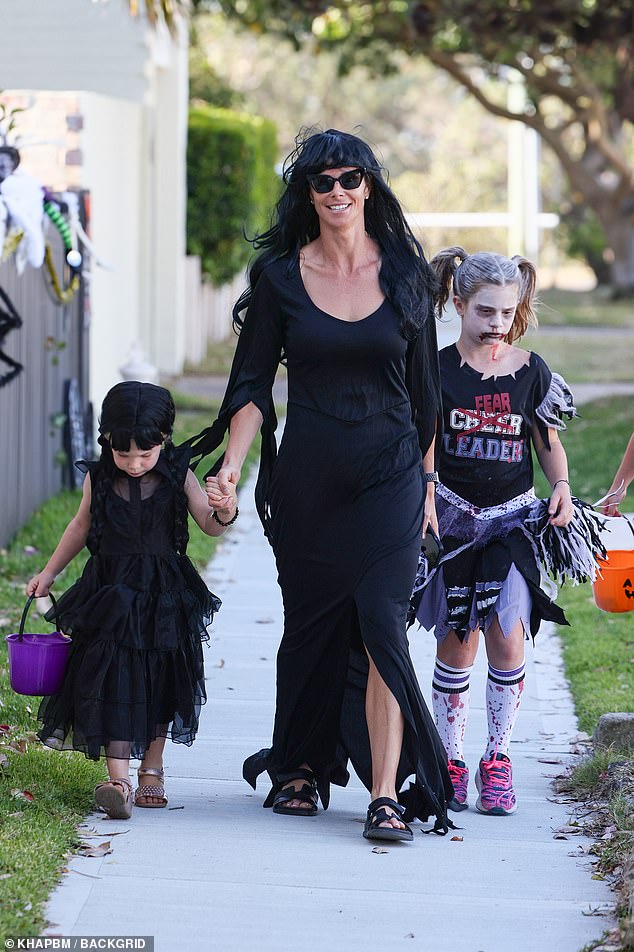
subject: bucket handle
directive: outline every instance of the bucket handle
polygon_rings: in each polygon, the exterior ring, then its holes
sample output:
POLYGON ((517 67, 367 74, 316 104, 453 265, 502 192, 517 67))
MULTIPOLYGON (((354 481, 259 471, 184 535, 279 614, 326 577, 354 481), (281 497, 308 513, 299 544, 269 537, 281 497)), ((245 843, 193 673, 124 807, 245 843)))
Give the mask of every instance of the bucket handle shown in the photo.
MULTIPOLYGON (((21 617, 19 629, 18 641, 22 641, 24 632, 24 628, 29 610, 34 598, 43 596, 30 595, 27 600, 21 617)), ((59 623, 58 608, 56 600, 52 593, 48 592, 48 597, 52 600, 55 617, 56 628, 59 632, 59 623)))
POLYGON ((621 518, 625 520, 625 521, 628 525, 634 537, 634 525, 632 521, 623 513, 617 513, 619 514, 615 517, 617 518, 621 518))

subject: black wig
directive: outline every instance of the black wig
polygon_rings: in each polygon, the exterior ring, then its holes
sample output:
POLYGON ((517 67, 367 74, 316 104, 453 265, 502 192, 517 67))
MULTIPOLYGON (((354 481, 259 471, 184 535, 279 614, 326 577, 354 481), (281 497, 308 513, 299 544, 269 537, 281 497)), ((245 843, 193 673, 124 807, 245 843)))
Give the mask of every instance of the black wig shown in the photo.
POLYGON ((249 271, 249 286, 236 303, 233 313, 234 326, 238 332, 242 325, 241 312, 248 307, 254 287, 263 269, 271 262, 283 257, 289 257, 289 269, 297 267, 300 248, 319 236, 319 219, 309 198, 308 176, 330 168, 363 167, 370 185, 370 194, 365 204, 365 227, 368 234, 379 246, 381 254, 380 287, 399 313, 402 333, 408 340, 416 337, 425 323, 434 320, 434 309, 437 293, 437 281, 425 258, 422 247, 409 228, 398 200, 386 182, 382 167, 370 147, 357 136, 331 129, 325 132, 306 129, 298 134, 295 147, 284 163, 283 180, 285 187, 275 209, 272 228, 252 240, 254 248, 262 251, 251 263, 249 271))
POLYGON ((121 475, 113 460, 112 449, 122 452, 129 452, 131 440, 143 451, 164 443, 165 456, 169 466, 170 478, 175 490, 175 539, 177 551, 184 554, 188 541, 187 500, 177 469, 171 437, 175 418, 175 406, 170 392, 165 388, 149 383, 134 381, 125 381, 114 386, 106 395, 103 402, 99 424, 100 461, 102 465, 93 488, 91 528, 87 544, 91 552, 97 551, 105 517, 105 500, 107 492, 114 479, 121 475))

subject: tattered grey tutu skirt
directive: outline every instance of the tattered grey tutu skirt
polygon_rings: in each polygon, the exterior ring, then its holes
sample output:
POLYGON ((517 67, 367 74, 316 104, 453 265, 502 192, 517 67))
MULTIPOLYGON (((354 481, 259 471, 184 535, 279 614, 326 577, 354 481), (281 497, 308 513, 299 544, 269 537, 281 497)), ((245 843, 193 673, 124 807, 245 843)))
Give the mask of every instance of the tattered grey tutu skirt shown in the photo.
POLYGON ((496 616, 506 638, 519 620, 526 635, 535 636, 543 619, 568 625, 564 614, 549 595, 556 595, 556 586, 541 578, 541 566, 555 579, 570 579, 575 583, 594 577, 596 570, 596 555, 602 548, 598 532, 600 521, 585 504, 575 499, 575 515, 568 529, 556 529, 548 524, 548 500, 538 500, 531 490, 498 506, 481 509, 439 484, 436 505, 444 554, 431 572, 422 557, 412 596, 409 622, 416 620, 426 629, 434 629, 437 639, 442 640, 451 628, 464 641, 476 627, 485 632, 496 616), (548 584, 551 594, 543 589, 548 584))

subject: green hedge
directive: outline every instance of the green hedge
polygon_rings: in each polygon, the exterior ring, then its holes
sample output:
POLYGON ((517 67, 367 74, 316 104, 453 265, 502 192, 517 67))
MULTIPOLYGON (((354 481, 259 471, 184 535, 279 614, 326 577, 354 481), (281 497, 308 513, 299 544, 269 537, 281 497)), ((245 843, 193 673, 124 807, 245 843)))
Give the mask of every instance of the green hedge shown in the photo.
POLYGON ((268 228, 273 207, 279 195, 279 180, 275 172, 277 157, 276 127, 271 121, 223 109, 200 105, 190 109, 187 162, 188 170, 187 241, 188 253, 201 257, 203 271, 218 285, 229 280, 245 267, 253 248, 244 238, 245 233, 250 237, 268 228))

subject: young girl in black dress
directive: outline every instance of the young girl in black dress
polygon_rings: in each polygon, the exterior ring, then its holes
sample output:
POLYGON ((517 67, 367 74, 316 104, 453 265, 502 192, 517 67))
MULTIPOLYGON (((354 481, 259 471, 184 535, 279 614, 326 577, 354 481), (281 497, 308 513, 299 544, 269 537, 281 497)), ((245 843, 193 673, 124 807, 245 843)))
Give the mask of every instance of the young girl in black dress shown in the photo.
POLYGON ((441 310, 453 287, 453 301, 463 324, 458 342, 440 351, 443 415, 436 506, 444 556, 412 597, 416 616, 426 629, 436 629, 437 652, 432 691, 435 720, 446 750, 455 794, 449 808, 459 811, 467 807, 469 773, 462 750, 469 706, 469 682, 481 631, 484 635, 489 666, 486 693, 488 735, 476 775, 478 812, 496 816, 514 814, 517 804, 508 749, 524 686, 524 640, 535 635, 542 618, 567 625, 565 616, 540 587, 540 561, 545 561, 552 574, 580 581, 595 573, 593 550, 599 540, 588 507, 571 497, 566 454, 557 433, 565 428, 562 417, 576 415, 572 395, 562 377, 552 372, 538 355, 514 346, 534 321, 535 268, 529 260, 485 252, 470 255, 457 246, 439 253, 430 263, 441 281, 441 310), (552 488, 548 505, 535 499, 531 445, 552 488))
POLYGON ((205 534, 220 535, 238 516, 235 493, 221 508, 213 509, 189 466, 189 449, 175 447, 170 440, 176 411, 169 391, 156 385, 130 381, 113 386, 104 399, 99 427, 100 461, 77 464, 87 475, 78 512, 70 522, 45 568, 27 583, 28 595, 45 596, 59 574, 86 544, 91 554, 80 579, 58 599, 59 626, 74 639, 61 692, 43 700, 38 714, 43 723, 38 736, 55 749, 74 748, 92 759, 106 756, 109 780, 96 786, 96 804, 112 818, 129 818, 132 810, 132 789, 128 777, 130 756, 142 760, 134 805, 153 808, 166 807, 162 763, 165 738, 190 745, 196 736, 201 703, 206 702, 201 641, 209 639, 206 630, 221 601, 209 591, 185 553, 188 540, 188 511, 205 534))

